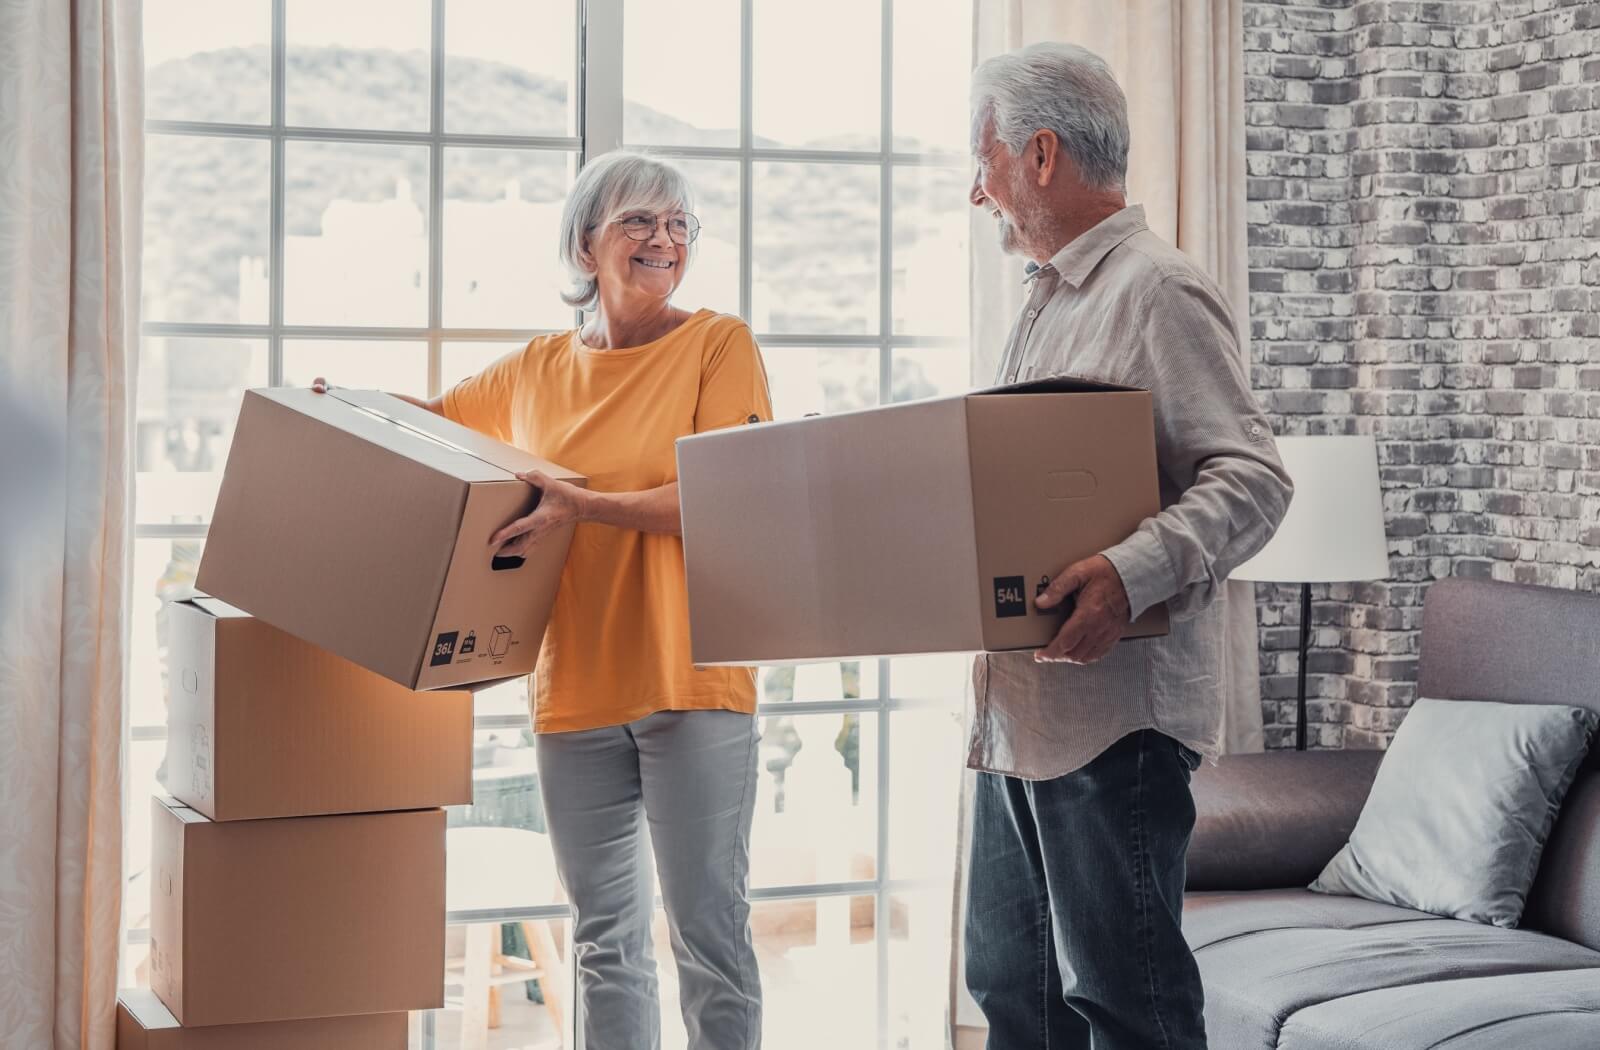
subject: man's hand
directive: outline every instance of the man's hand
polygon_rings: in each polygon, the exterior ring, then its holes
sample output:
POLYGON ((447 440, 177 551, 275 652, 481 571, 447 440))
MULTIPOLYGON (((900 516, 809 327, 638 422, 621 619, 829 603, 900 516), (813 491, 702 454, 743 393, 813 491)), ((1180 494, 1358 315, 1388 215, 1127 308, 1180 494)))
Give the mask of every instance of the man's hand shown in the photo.
POLYGON ((1129 599, 1120 576, 1108 558, 1098 554, 1072 564, 1052 580, 1036 600, 1037 607, 1044 610, 1057 608, 1069 596, 1075 600, 1073 610, 1052 642, 1034 654, 1035 662, 1066 662, 1090 665, 1107 655, 1118 641, 1130 619, 1129 599))
POLYGON ((544 536, 572 522, 584 520, 587 494, 584 489, 537 471, 528 471, 515 475, 541 492, 538 504, 530 514, 506 524, 490 538, 489 545, 497 550, 498 556, 521 557, 544 536))

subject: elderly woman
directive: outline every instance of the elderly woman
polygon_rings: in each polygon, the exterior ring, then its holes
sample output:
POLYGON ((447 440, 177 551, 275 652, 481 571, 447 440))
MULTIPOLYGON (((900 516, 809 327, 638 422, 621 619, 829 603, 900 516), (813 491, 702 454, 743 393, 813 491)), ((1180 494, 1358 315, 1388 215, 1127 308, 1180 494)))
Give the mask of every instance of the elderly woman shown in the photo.
POLYGON ((759 1046, 761 1022, 759 979, 749 924, 748 859, 756 786, 755 681, 750 668, 695 668, 691 662, 674 442, 685 435, 772 418, 765 372, 749 328, 737 317, 673 306, 699 228, 684 175, 658 159, 617 151, 589 163, 577 179, 563 214, 559 253, 576 286, 564 299, 591 314, 577 330, 535 338, 423 407, 588 476, 587 491, 536 473, 523 478, 543 491, 536 511, 503 527, 490 541, 508 554, 521 553, 559 525, 576 522, 570 553, 534 676, 533 717, 543 796, 557 867, 575 913, 573 943, 590 1050, 638 1050, 659 1045, 658 985, 652 947, 653 891, 645 843, 647 822, 678 965, 683 1018, 692 1047, 721 1050, 759 1046))

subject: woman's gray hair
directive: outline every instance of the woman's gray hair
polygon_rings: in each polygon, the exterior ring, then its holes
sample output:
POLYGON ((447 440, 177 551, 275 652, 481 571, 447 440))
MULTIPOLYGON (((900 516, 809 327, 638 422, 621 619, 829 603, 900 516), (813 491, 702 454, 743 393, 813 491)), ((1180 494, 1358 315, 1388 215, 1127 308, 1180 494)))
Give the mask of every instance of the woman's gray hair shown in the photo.
POLYGON ((1087 184, 1096 189, 1124 189, 1130 136, 1125 95, 1104 60, 1082 46, 1060 43, 1040 43, 988 59, 973 72, 972 107, 975 123, 987 115, 992 119, 996 138, 1014 153, 1020 152, 1036 131, 1054 131, 1063 150, 1074 160, 1087 184))
POLYGON ((589 161, 579 173, 563 208, 559 239, 559 256, 571 279, 572 289, 561 296, 566 305, 592 311, 599 300, 595 271, 583 262, 584 238, 628 211, 643 210, 658 213, 676 210, 693 211, 692 187, 681 171, 665 161, 636 151, 616 150, 589 161))

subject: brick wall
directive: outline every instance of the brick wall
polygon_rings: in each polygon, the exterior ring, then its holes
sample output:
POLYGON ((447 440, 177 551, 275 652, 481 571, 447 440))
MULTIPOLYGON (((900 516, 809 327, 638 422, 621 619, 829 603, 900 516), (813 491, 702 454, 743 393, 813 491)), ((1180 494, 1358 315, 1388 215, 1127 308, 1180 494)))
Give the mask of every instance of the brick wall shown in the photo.
MULTIPOLYGON (((1414 698, 1420 600, 1430 580, 1464 574, 1600 591, 1600 0, 1364 0, 1245 1, 1245 26, 1251 324, 1254 381, 1281 434, 1369 433, 1377 436, 1393 573, 1387 582, 1315 587, 1310 687, 1313 746, 1375 746, 1386 742, 1414 698)), ((1297 589, 1260 587, 1262 681, 1269 746, 1291 745, 1299 613, 1297 589)))

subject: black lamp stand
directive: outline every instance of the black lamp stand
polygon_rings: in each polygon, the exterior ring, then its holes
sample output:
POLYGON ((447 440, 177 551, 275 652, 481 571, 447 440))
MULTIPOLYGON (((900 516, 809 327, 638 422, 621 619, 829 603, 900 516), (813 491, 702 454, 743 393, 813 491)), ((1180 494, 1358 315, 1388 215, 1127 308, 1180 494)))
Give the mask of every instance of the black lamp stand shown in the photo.
POLYGON ((1296 749, 1302 751, 1307 750, 1307 674, 1308 652, 1311 630, 1311 583, 1301 583, 1301 601, 1297 700, 1296 749))

